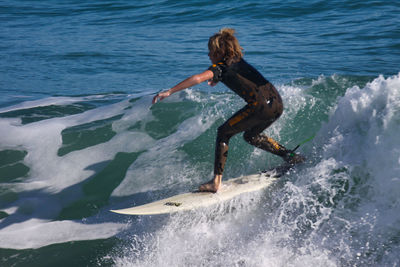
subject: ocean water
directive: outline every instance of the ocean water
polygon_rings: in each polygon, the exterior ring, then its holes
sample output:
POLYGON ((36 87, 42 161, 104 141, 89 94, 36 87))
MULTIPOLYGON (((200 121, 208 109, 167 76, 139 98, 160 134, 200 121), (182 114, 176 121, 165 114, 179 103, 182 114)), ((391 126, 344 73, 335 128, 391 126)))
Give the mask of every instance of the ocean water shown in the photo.
MULTIPOLYGON (((0 1, 0 266, 171 266, 400 266, 400 3, 396 1, 360 0, 344 1, 81 1, 0 1), (222 27, 235 27, 247 60, 278 88, 285 105, 284 115, 264 132, 290 148, 315 135, 313 139, 300 147, 299 151, 307 157, 307 163, 287 174, 274 188, 241 196, 215 207, 177 214, 154 216, 126 216, 114 214, 108 210, 138 205, 194 189, 212 177, 214 146, 217 127, 245 104, 222 84, 212 88, 202 84, 178 93, 153 106, 150 101, 156 92, 169 88, 190 75, 204 71, 210 64, 207 54, 207 39, 222 27)), ((282 160, 250 146, 239 135, 232 138, 224 179, 255 173, 280 164, 282 160)))

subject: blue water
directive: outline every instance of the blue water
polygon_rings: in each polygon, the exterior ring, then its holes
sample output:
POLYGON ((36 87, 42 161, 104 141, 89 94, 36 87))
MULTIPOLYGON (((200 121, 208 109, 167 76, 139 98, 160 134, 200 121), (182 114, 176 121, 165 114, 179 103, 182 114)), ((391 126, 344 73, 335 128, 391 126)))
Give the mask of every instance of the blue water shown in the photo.
MULTIPOLYGON (((77 264, 81 266, 201 266, 213 264, 219 266, 398 266, 400 250, 400 138, 398 134, 400 127, 400 1, 163 1, 0 1, 0 266, 48 266, 77 264), (154 106, 150 104, 155 92, 171 87, 190 75, 204 71, 210 64, 207 54, 207 39, 222 27, 235 27, 246 59, 279 89, 285 104, 284 114, 266 133, 291 148, 315 134, 315 138, 299 149, 310 161, 289 175, 273 190, 243 196, 215 208, 182 214, 145 217, 112 215, 108 210, 141 204, 193 189, 212 176, 214 144, 217 126, 244 105, 242 101, 222 85, 211 88, 203 84, 176 94, 154 106)), ((280 159, 249 146, 239 136, 233 138, 224 179, 257 172, 280 163, 280 159)))

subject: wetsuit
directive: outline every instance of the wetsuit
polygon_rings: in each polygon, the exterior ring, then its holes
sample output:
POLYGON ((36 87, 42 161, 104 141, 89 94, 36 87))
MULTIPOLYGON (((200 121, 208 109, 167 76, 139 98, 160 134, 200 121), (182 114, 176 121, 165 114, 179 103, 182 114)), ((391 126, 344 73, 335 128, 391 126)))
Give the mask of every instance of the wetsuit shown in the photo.
POLYGON ((247 105, 237 112, 223 124, 218 129, 215 154, 214 174, 219 175, 223 173, 228 151, 228 146, 230 138, 239 133, 244 131, 244 139, 249 143, 257 147, 282 157, 287 157, 288 150, 271 138, 261 133, 282 115, 283 109, 282 99, 274 86, 267 80, 253 67, 242 58, 240 61, 228 65, 224 62, 220 62, 212 65, 209 69, 214 73, 213 82, 216 83, 220 81, 246 101, 247 105))

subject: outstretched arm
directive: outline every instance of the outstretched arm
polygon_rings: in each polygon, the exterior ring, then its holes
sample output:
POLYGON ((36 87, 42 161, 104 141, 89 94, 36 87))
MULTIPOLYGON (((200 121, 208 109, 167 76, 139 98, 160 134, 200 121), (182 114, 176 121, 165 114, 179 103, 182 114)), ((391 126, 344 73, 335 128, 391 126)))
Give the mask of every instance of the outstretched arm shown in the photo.
POLYGON ((153 99, 152 104, 154 104, 160 101, 174 93, 180 91, 198 84, 205 81, 212 79, 214 75, 212 71, 208 70, 207 70, 202 73, 194 75, 184 80, 170 89, 169 90, 158 93, 153 99))

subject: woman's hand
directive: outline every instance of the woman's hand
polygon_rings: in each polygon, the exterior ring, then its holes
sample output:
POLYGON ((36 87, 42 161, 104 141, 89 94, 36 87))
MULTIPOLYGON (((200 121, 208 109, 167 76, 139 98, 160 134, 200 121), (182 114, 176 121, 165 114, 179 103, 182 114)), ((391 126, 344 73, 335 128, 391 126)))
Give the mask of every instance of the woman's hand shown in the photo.
POLYGON ((152 100, 152 104, 154 104, 160 101, 174 93, 185 89, 191 87, 200 83, 208 80, 212 80, 212 79, 214 75, 212 71, 208 70, 207 70, 202 73, 194 75, 188 78, 166 91, 158 93, 152 100))
POLYGON ((157 102, 162 100, 167 97, 171 95, 170 91, 168 90, 166 91, 158 93, 154 98, 153 97, 152 104, 158 103, 157 102))

